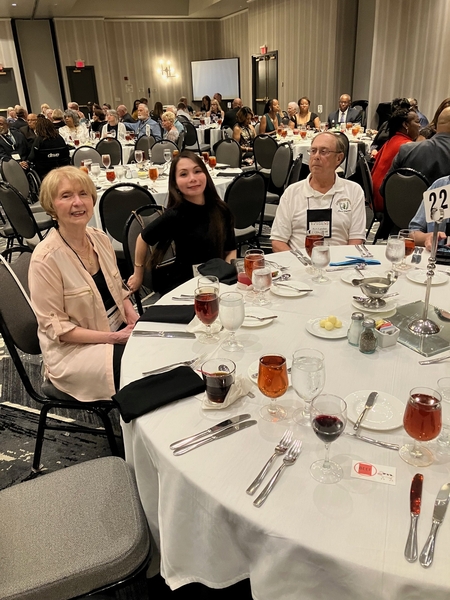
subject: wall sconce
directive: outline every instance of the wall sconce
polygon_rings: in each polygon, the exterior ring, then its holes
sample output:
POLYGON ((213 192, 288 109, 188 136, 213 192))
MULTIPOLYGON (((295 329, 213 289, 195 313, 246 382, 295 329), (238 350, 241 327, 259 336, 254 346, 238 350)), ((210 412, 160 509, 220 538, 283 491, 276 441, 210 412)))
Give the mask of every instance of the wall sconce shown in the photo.
POLYGON ((178 75, 173 72, 172 69, 170 61, 168 61, 165 64, 163 60, 160 60, 159 62, 161 74, 164 78, 168 78, 177 77, 178 75))

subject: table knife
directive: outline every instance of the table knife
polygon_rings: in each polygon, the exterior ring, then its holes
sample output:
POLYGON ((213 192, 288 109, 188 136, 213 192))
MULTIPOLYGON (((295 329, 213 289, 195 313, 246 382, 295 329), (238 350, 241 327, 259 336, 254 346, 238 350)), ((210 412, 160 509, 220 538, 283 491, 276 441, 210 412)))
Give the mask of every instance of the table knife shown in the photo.
POLYGON ((361 423, 369 410, 371 409, 377 398, 378 394, 379 393, 374 391, 370 393, 366 401, 366 403, 364 409, 359 416, 353 427, 354 431, 358 431, 359 427, 360 427, 361 423))
POLYGON ((188 445, 196 441, 201 438, 218 432, 230 426, 231 425, 236 424, 251 418, 251 414, 242 414, 223 421, 205 430, 191 436, 181 439, 170 444, 170 448, 173 450, 177 449, 185 445, 188 445))
POLYGON ((417 543, 417 522, 420 514, 422 489, 423 485, 423 475, 419 473, 414 476, 411 484, 410 495, 410 511, 411 519, 410 528, 404 553, 406 560, 411 563, 416 561, 418 556, 417 543))
POLYGON ((172 338, 186 338, 195 339, 196 337, 194 333, 185 332, 179 331, 151 331, 137 330, 133 330, 132 335, 135 336, 153 337, 172 338))
POLYGON ((198 441, 178 449, 174 451, 173 455, 178 456, 184 454, 192 450, 210 442, 217 440, 252 426, 258 422, 255 420, 248 420, 243 422, 233 425, 222 430, 214 434, 207 437, 203 438, 198 441))
POLYGON ((364 436, 354 433, 344 432, 344 436, 349 436, 364 442, 381 447, 392 450, 399 451, 400 447, 399 445, 394 443, 390 443, 372 438, 364 436))
POLYGON ((284 287, 289 288, 298 292, 312 292, 313 290, 309 288, 299 288, 293 285, 287 283, 281 282, 277 282, 273 284, 278 287, 284 287))
POLYGON ((419 561, 422 567, 427 568, 431 566, 434 556, 435 543, 437 532, 444 519, 449 500, 450 488, 450 483, 446 483, 441 488, 436 498, 434 508, 431 530, 428 538, 419 557, 419 561))

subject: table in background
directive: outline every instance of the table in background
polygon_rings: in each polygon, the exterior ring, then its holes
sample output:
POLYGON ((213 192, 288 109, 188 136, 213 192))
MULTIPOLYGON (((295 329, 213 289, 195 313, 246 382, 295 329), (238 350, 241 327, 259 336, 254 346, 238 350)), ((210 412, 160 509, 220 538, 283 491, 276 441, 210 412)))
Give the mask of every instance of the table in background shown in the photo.
MULTIPOLYGON (((129 160, 134 160, 134 151, 135 145, 128 142, 126 143, 121 143, 122 149, 122 164, 126 165, 131 161, 129 160)), ((96 146, 99 140, 95 140, 97 141, 93 144, 89 143, 79 144, 81 145, 77 147, 89 147, 95 149, 96 146)), ((70 149, 70 155, 71 159, 77 148, 76 148, 70 149)))
POLYGON ((222 139, 222 129, 217 126, 213 125, 211 126, 201 126, 197 128, 197 137, 200 144, 205 144, 205 130, 209 130, 210 134, 210 140, 209 144, 211 149, 210 153, 214 154, 213 147, 216 143, 222 139))
MULTIPOLYGON (((203 411, 198 397, 175 402, 123 425, 127 461, 134 466, 143 507, 161 552, 161 573, 173 590, 194 580, 215 588, 226 587, 249 576, 255 600, 409 600, 413 598, 449 599, 448 558, 450 554, 449 516, 439 533, 434 563, 429 570, 405 561, 403 554, 409 528, 409 492, 412 476, 419 470, 403 462, 397 453, 342 436, 331 447, 331 457, 344 467, 344 479, 336 485, 320 485, 309 474, 310 463, 324 457, 324 446, 310 429, 285 422, 274 424, 261 420, 258 409, 269 401, 254 387, 256 399, 244 398, 224 411, 203 411), (262 508, 255 508, 245 490, 263 466, 288 425, 303 442, 303 450, 296 464, 287 470, 262 508), (227 417, 247 412, 259 421, 257 426, 179 457, 173 457, 169 443, 202 430, 227 417), (397 486, 378 484, 349 477, 352 459, 397 467, 397 486)), ((207 352, 235 359, 238 374, 246 376, 250 364, 269 351, 290 357, 297 348, 312 347, 324 352, 326 368, 325 391, 343 396, 359 390, 385 391, 406 402, 410 389, 418 385, 436 387, 436 380, 448 373, 448 362, 424 367, 417 363, 423 358, 400 344, 365 356, 344 340, 314 338, 304 329, 307 319, 333 314, 348 320, 353 311, 352 296, 361 290, 341 281, 342 271, 330 274, 332 284, 316 285, 293 255, 287 252, 268 257, 289 268, 293 278, 312 286, 314 292, 301 298, 283 298, 272 295, 270 310, 279 316, 270 326, 240 330, 237 335, 246 345, 244 352, 231 353, 191 340, 130 337, 122 361, 122 386, 141 377, 143 371, 207 352)), ((421 517, 418 523, 419 553, 429 533, 434 501, 440 486, 449 480, 449 462, 442 461, 425 469, 421 517)), ((425 286, 411 282, 403 275, 391 289, 400 293, 396 300, 400 305, 424 298, 425 286)), ((449 282, 432 288, 431 302, 448 309, 449 282)), ((401 428, 391 432, 366 432, 374 437, 402 443, 409 438, 401 428)), ((364 273, 383 272, 388 268, 383 246, 369 247, 383 263, 381 267, 368 267, 364 273)), ((174 304, 170 296, 194 292, 195 280, 191 280, 159 302, 174 304)), ((353 247, 332 247, 333 261, 358 253, 353 247)), ((137 328, 183 330, 185 326, 144 323, 137 328)), ((280 402, 301 406, 291 387, 280 402)), ((426 266, 426 253, 420 265, 426 266)))

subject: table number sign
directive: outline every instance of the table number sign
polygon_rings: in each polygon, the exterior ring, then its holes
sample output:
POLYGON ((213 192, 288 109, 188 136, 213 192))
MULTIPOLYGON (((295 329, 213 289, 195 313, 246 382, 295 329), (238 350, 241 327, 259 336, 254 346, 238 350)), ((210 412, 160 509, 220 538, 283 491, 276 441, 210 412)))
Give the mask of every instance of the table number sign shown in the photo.
POLYGON ((450 218, 450 185, 440 187, 426 191, 423 195, 426 218, 426 222, 439 222, 443 219, 450 218))

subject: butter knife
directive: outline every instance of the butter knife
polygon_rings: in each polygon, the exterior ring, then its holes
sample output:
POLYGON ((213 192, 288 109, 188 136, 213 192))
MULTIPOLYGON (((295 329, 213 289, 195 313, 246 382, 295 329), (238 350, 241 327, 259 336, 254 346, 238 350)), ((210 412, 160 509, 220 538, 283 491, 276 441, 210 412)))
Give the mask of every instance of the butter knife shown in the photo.
POLYGON ((195 339, 196 337, 194 333, 185 332, 181 331, 151 331, 137 330, 133 330, 132 335, 135 336, 151 337, 172 338, 186 338, 195 339))
POLYGON ((410 495, 410 511, 411 519, 410 528, 404 553, 406 560, 411 563, 416 561, 418 556, 417 543, 417 522, 420 514, 422 489, 423 485, 423 475, 419 473, 414 476, 411 484, 410 495))
POLYGON ((344 432, 344 436, 349 436, 364 442, 381 447, 392 450, 399 451, 400 447, 398 444, 385 442, 368 437, 364 436, 354 433, 344 432))
POLYGON ((205 430, 193 435, 176 441, 169 445, 172 450, 175 450, 185 445, 188 445, 202 438, 211 434, 214 434, 234 424, 247 420, 251 418, 251 414, 242 414, 223 421, 205 430))
POLYGON ((419 557, 419 561, 422 567, 427 568, 431 566, 434 556, 435 543, 437 532, 444 519, 449 500, 450 488, 450 483, 446 483, 441 488, 436 498, 434 508, 431 530, 428 538, 419 557))
POLYGON ((198 441, 178 449, 174 451, 173 455, 178 456, 184 454, 192 450, 210 442, 217 440, 252 426, 258 422, 255 420, 248 420, 234 425, 233 425, 207 437, 203 438, 198 441))
POLYGON ((372 407, 377 399, 378 394, 379 393, 374 391, 370 393, 366 401, 365 407, 359 416, 353 427, 354 431, 357 432, 361 424, 367 413, 372 407))
POLYGON ((280 282, 276 282, 274 285, 278 287, 284 287, 292 289, 298 292, 312 292, 313 290, 309 288, 299 288, 293 285, 286 283, 280 282))

